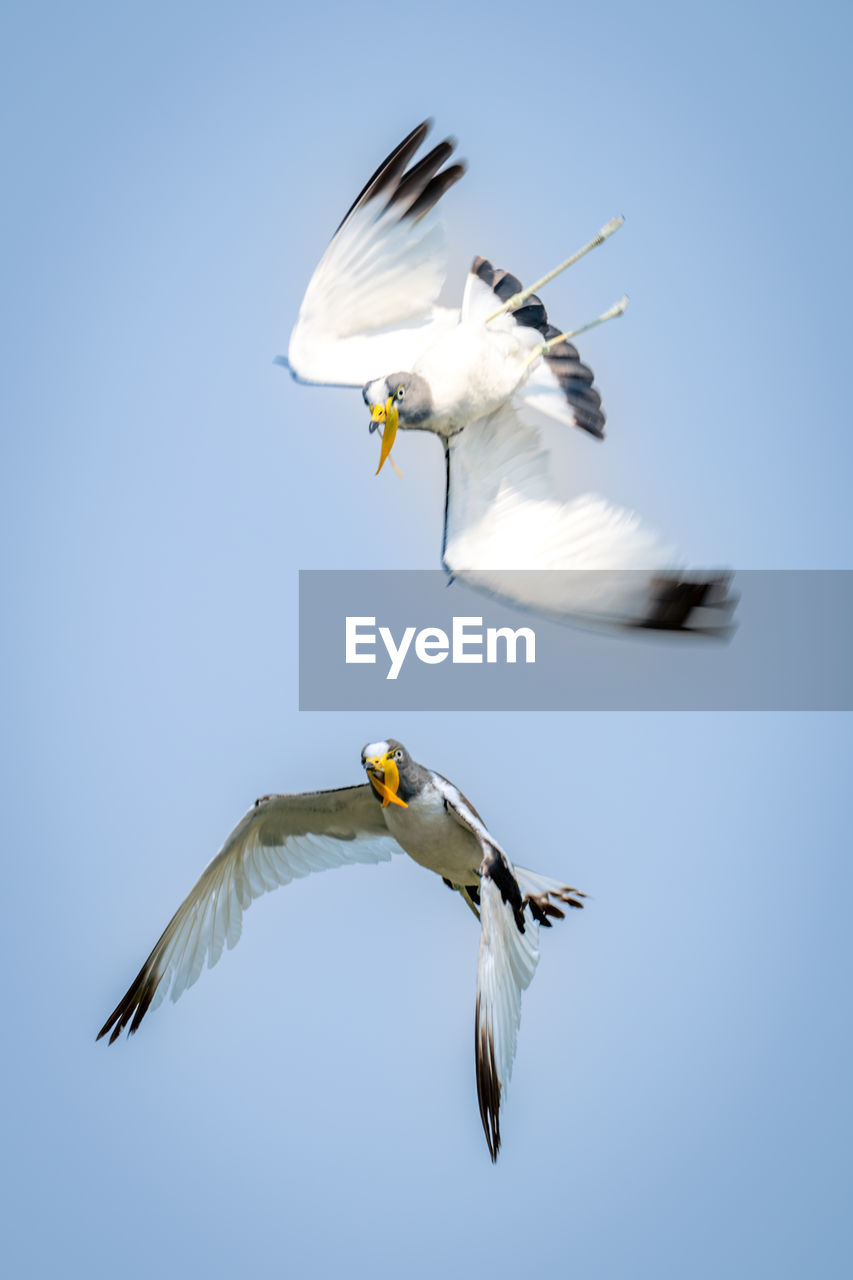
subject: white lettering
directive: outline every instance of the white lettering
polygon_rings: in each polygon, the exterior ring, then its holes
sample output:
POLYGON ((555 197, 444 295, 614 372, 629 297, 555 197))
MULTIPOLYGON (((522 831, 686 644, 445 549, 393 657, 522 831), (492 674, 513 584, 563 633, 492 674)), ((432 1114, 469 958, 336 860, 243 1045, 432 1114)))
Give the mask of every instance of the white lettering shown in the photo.
POLYGON ((346 619, 346 636, 345 659, 346 663, 376 663, 376 654, 358 653, 358 645, 375 645, 376 637, 374 633, 359 635, 359 626, 375 626, 376 617, 347 617, 346 619))
POLYGON ((517 644, 519 637, 524 639, 525 663, 535 663, 535 634, 532 629, 525 627, 514 630, 508 627, 498 628, 489 627, 486 633, 486 663, 498 663, 497 642, 500 637, 505 641, 505 661, 510 664, 515 664, 517 660, 517 644))
POLYGON ((447 633, 439 628, 425 628, 417 634, 415 645, 416 656, 423 662, 430 664, 436 664, 445 660, 448 654, 449 644, 447 633))
MULTIPOLYGON (((429 627, 418 630, 413 626, 405 627, 399 645, 388 627, 378 627, 378 633, 390 661, 386 679, 396 680, 414 643, 414 651, 418 661, 431 665, 445 661, 450 653, 452 663, 515 664, 519 659, 519 640, 524 642, 524 662, 535 663, 535 633, 532 628, 486 628, 484 635, 481 617, 453 617, 452 622, 452 640, 444 629, 429 627), (485 659, 482 651, 485 643, 485 659)), ((345 663, 377 663, 376 652, 362 652, 377 645, 376 618, 366 616, 348 617, 345 621, 345 663)))
POLYGON ((406 628, 400 646, 396 646, 390 629, 386 627, 380 627, 379 632, 391 660, 391 666, 385 678, 395 680, 398 676, 407 652, 416 631, 415 627, 411 626, 406 628))
POLYGON ((482 648, 483 639, 482 630, 477 634, 466 633, 466 625, 482 627, 482 617, 454 617, 452 623, 453 646, 452 663, 482 663, 483 659, 482 653, 477 654, 465 652, 465 645, 479 644, 482 648))

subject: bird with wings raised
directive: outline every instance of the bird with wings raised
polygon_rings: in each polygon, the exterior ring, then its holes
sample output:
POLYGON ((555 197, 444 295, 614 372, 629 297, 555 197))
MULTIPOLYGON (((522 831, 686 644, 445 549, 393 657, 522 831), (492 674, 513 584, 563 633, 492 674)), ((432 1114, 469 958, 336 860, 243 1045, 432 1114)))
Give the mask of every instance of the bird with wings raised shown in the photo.
POLYGON ((98 1034, 114 1042, 125 1028, 134 1034, 146 1013, 170 993, 173 1002, 197 980, 206 962, 209 967, 240 939, 243 913, 255 898, 296 878, 337 866, 386 861, 401 851, 456 889, 481 922, 475 1017, 475 1066, 480 1115, 493 1162, 500 1147, 500 1106, 511 1075, 520 1020, 521 993, 531 982, 539 957, 538 927, 565 916, 560 904, 582 907, 580 891, 512 863, 467 798, 445 777, 415 762, 400 742, 390 739, 366 745, 360 757, 369 781, 360 785, 310 793, 264 796, 240 821, 175 913, 135 979, 98 1034))
POLYGON ((472 262, 459 309, 437 305, 445 277, 444 235, 435 206, 465 171, 463 163, 448 164, 456 144, 446 139, 417 161, 415 157, 430 128, 425 121, 396 147, 367 182, 342 221, 308 285, 284 362, 296 379, 308 383, 360 387, 371 414, 370 430, 382 429, 379 471, 390 455, 398 430, 427 430, 440 436, 446 457, 446 498, 442 563, 449 574, 478 589, 552 617, 609 625, 698 630, 724 628, 730 611, 726 575, 686 575, 675 568, 671 550, 629 513, 588 492, 568 501, 559 497, 540 436, 530 419, 536 411, 603 440, 605 417, 593 377, 569 339, 625 310, 625 298, 593 322, 567 333, 552 325, 536 290, 608 237, 623 221, 615 217, 581 250, 527 289, 512 275, 479 256, 472 262))

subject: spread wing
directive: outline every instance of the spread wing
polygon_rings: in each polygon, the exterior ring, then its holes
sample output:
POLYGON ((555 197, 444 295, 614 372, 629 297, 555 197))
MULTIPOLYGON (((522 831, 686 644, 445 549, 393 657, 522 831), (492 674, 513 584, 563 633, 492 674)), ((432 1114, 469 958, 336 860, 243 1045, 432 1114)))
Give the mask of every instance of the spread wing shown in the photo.
MULTIPOLYGON (((577 349, 564 338, 538 360, 518 393, 528 405, 566 425, 581 428, 600 440, 604 438, 605 415, 601 408, 601 397, 594 385, 594 374, 581 362, 577 349)), ((562 332, 550 323, 542 300, 535 294, 529 295, 524 305, 501 315, 495 315, 498 304, 504 304, 522 290, 521 280, 503 269, 496 270, 487 259, 476 257, 467 278, 461 313, 463 319, 488 324, 491 333, 514 332, 516 339, 526 343, 531 351, 541 343, 553 340, 562 332)))
POLYGON ((294 795, 272 795, 259 800, 237 825, 176 912, 129 989, 99 1032, 98 1039, 110 1032, 111 1044, 129 1024, 129 1034, 135 1032, 149 1008, 155 1008, 170 989, 173 1002, 198 979, 206 959, 209 968, 217 962, 225 946, 232 948, 240 938, 243 912, 261 895, 307 874, 352 863, 375 863, 388 860, 401 848, 388 832, 380 806, 375 801, 369 783, 353 787, 294 795))
POLYGON ((478 1098, 481 1118, 492 1160, 496 1160, 500 1145, 499 1113, 503 1095, 511 1077, 521 1013, 521 995, 532 979, 539 958, 538 923, 526 914, 524 933, 519 929, 511 903, 504 900, 499 886, 488 872, 481 875, 480 892, 481 937, 479 950, 475 1018, 475 1058, 478 1098))
POLYGON ((578 892, 525 871, 525 894, 522 898, 521 878, 466 797, 447 779, 434 773, 432 780, 442 794, 448 812, 477 838, 483 851, 478 897, 481 929, 475 1013, 475 1064, 479 1109, 492 1161, 496 1160, 500 1145, 500 1105, 512 1073, 521 1013, 521 993, 531 982, 539 957, 538 932, 540 919, 548 925, 547 915, 562 916, 561 910, 550 903, 549 895, 577 906, 582 905, 568 896, 578 892), (538 896, 535 902, 530 895, 531 888, 538 896))
POLYGON ((435 306, 445 277, 444 235, 435 208, 445 191, 464 174, 463 164, 445 165, 456 145, 450 139, 439 144, 417 162, 410 164, 430 129, 425 121, 397 146, 373 174, 345 216, 308 285, 290 341, 287 364, 298 380, 315 383, 360 386, 395 369, 410 369, 431 341, 458 322, 458 312, 435 306))
MULTIPOLYGON (((519 394, 527 405, 552 418, 569 426, 579 427, 598 439, 604 439, 605 414, 601 408, 601 397, 594 385, 594 374, 581 362, 576 346, 565 340, 551 349, 536 365, 519 394)), ((560 330, 549 324, 541 330, 546 341, 557 336, 560 330)))
POLYGON ((473 587, 558 620, 576 620, 600 626, 642 626, 671 630, 722 630, 729 624, 731 608, 727 575, 689 575, 673 568, 673 552, 630 511, 617 508, 594 494, 585 494, 568 501, 558 497, 538 431, 523 422, 512 400, 496 412, 471 424, 446 442, 447 486, 443 564, 448 571, 473 587))

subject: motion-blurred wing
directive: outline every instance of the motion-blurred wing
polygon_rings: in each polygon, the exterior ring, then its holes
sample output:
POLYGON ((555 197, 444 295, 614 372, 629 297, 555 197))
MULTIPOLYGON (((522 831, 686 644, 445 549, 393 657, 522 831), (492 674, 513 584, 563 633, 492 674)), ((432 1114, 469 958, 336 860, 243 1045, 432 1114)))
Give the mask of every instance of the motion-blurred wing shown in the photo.
POLYGON ((500 1106, 512 1072, 521 1013, 521 994, 531 981, 539 958, 538 924, 526 914, 524 933, 518 928, 512 905, 503 900, 500 889, 490 875, 482 874, 480 888, 481 939, 479 952, 475 1020, 475 1056, 477 1087, 480 1113, 491 1157, 495 1162, 500 1146, 500 1106))
POLYGON ((389 834, 369 784, 335 790, 292 795, 274 795, 263 798, 241 820, 174 915, 131 986, 100 1031, 98 1039, 110 1032, 111 1044, 129 1023, 129 1033, 135 1032, 148 1009, 156 1007, 170 989, 173 1002, 198 979, 206 959, 209 968, 219 960, 224 947, 232 948, 240 938, 243 913, 258 896, 310 873, 352 863, 375 863, 388 860, 401 848, 389 834))
POLYGON ((443 141, 415 164, 410 164, 429 131, 429 122, 422 123, 386 159, 365 186, 346 215, 310 281, 291 337, 287 362, 294 375, 305 382, 360 386, 395 369, 410 369, 431 341, 458 322, 458 312, 435 306, 445 275, 444 234, 434 208, 446 190, 462 176, 465 167, 459 163, 444 167, 454 148, 452 140, 443 141))
POLYGON ((730 607, 726 576, 686 575, 673 569, 672 552, 631 513, 589 493, 566 502, 557 496, 539 433, 522 421, 512 401, 493 414, 470 424, 447 441, 447 489, 443 562, 449 572, 475 588, 556 619, 572 619, 601 626, 641 626, 671 630, 713 630, 729 624, 730 607))

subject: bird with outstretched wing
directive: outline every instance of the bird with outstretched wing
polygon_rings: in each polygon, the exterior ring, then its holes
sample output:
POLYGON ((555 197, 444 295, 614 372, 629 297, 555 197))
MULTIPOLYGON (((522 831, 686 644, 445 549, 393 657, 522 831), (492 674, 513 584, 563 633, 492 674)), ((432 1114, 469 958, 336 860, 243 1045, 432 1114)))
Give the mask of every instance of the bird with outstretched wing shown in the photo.
POLYGON ((445 278, 445 238, 436 206, 465 170, 451 159, 455 144, 447 139, 416 160, 430 126, 424 121, 379 166, 349 209, 309 282, 284 362, 299 382, 359 387, 371 414, 370 429, 382 431, 378 471, 390 456, 398 431, 427 430, 440 437, 447 462, 442 563, 447 572, 479 590, 553 618, 602 626, 726 632, 732 607, 727 574, 686 573, 677 567, 672 551, 632 513, 588 492, 565 501, 560 495, 534 418, 538 412, 602 441, 606 419, 592 374, 570 339, 625 310, 625 298, 589 324, 567 333, 552 325, 536 290, 612 234, 623 222, 616 217, 577 253, 525 290, 517 278, 481 257, 474 258, 458 309, 437 303, 445 278))
POLYGON ((500 1147, 500 1109, 515 1058, 522 992, 531 982, 539 957, 538 928, 564 916, 563 906, 582 907, 582 892, 512 863, 469 801, 448 779, 414 761, 402 743, 392 738, 364 746, 360 758, 368 780, 360 785, 323 791, 262 797, 242 818, 175 913, 134 980, 97 1035, 113 1043, 125 1029, 134 1034, 147 1014, 170 992, 173 1002, 198 979, 206 963, 210 967, 240 939, 243 914, 256 897, 308 874, 343 865, 389 861, 393 853, 406 852, 415 862, 441 876, 448 887, 458 892, 481 922, 475 1014, 475 1068, 480 1114, 493 1162, 500 1147))

